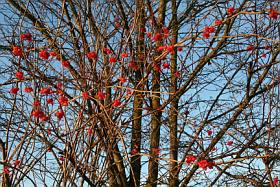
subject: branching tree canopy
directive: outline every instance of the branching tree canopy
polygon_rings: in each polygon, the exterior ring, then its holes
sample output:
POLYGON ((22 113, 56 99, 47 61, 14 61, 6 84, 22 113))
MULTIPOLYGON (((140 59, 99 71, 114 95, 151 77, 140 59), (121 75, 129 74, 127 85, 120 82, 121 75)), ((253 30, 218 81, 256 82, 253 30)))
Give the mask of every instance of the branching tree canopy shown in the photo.
POLYGON ((1 182, 3 187, 20 186, 96 186, 129 187, 144 186, 148 187, 163 186, 278 186, 280 142, 279 121, 280 105, 279 86, 280 80, 279 51, 280 53, 279 1, 265 0, 104 0, 0 0, 0 156, 1 182))

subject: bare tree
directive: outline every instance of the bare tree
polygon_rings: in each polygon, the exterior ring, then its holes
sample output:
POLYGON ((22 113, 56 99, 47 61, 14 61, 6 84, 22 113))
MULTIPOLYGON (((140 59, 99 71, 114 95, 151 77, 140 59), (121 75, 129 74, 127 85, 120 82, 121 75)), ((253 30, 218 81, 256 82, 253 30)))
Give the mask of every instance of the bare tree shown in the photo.
POLYGON ((279 16, 279 2, 266 0, 251 1, 243 0, 224 1, 218 0, 199 1, 163 0, 158 1, 144 0, 131 1, 127 0, 36 0, 1 0, 0 5, 0 64, 0 144, 2 173, 1 178, 2 186, 166 186, 274 186, 278 185, 279 165, 279 65, 280 39, 279 16))

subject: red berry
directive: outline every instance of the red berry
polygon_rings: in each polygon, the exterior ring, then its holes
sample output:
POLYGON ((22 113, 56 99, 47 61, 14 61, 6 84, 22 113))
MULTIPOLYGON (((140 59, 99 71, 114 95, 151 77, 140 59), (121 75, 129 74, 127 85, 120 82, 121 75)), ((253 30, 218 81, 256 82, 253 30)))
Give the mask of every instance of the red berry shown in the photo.
POLYGON ((114 63, 117 62, 117 59, 114 57, 110 57, 109 60, 110 63, 114 63))
POLYGON ((15 77, 20 80, 21 80, 25 77, 24 76, 23 72, 19 71, 17 73, 16 71, 15 77))
POLYGON ((52 56, 54 57, 57 56, 57 53, 53 51, 49 53, 51 57, 52 56))
POLYGON ((3 173, 5 174, 9 174, 10 171, 9 170, 7 166, 4 166, 3 173))
POLYGON ((19 56, 22 57, 23 56, 23 52, 21 48, 17 46, 14 46, 12 50, 12 52, 15 56, 19 56))
POLYGON ((228 140, 230 141, 227 141, 227 145, 229 146, 233 145, 233 141, 232 140, 228 140))
POLYGON ((33 104, 33 106, 35 106, 36 107, 41 105, 41 104, 40 100, 35 100, 33 104))
POLYGON ((51 89, 49 88, 42 88, 39 92, 40 94, 45 95, 51 94, 51 89))
POLYGON ((48 98, 47 100, 47 104, 49 104, 53 105, 54 103, 54 102, 52 98, 48 98))
POLYGON ((254 50, 254 46, 252 45, 248 45, 250 46, 247 46, 246 50, 249 51, 250 51, 254 50))
POLYGON ((165 69, 169 69, 170 67, 169 63, 163 63, 163 68, 165 69))
POLYGON ((89 98, 89 93, 87 92, 82 92, 82 96, 84 100, 90 99, 89 98))
POLYGON ((13 163, 14 167, 16 167, 20 165, 21 161, 19 160, 15 160, 13 163))
POLYGON ((29 93, 33 91, 33 88, 31 87, 25 87, 24 89, 24 93, 25 92, 29 93))
POLYGON ((160 40, 161 36, 160 33, 157 33, 153 36, 153 40, 156 41, 160 40))
POLYGON ((178 47, 177 50, 178 51, 180 52, 184 49, 182 47, 178 47))
POLYGON ((121 56, 123 58, 127 58, 128 57, 128 53, 122 53, 121 56))
POLYGON ((64 96, 60 96, 58 99, 58 101, 60 104, 60 105, 64 106, 68 106, 69 102, 68 104, 69 101, 67 100, 69 99, 64 96))
POLYGON ((210 33, 209 32, 205 32, 204 30, 203 35, 203 36, 206 40, 207 39, 210 37, 210 33))
POLYGON ((188 157, 187 155, 185 161, 188 165, 189 164, 193 162, 196 161, 197 158, 196 157, 192 155, 188 155, 188 157))
POLYGON ((103 48, 103 51, 107 54, 111 54, 111 50, 107 48, 103 48))
POLYGON ((123 77, 119 77, 118 79, 121 83, 125 83, 126 81, 127 80, 123 77))
POLYGON ((269 13, 269 17, 273 19, 277 19, 278 17, 278 13, 279 15, 278 11, 272 8, 273 9, 270 9, 269 13))
POLYGON ((19 88, 15 87, 14 87, 10 89, 10 93, 13 94, 17 94, 17 93, 19 90, 19 88))
POLYGON ((115 99, 117 100, 114 100, 112 106, 114 107, 118 107, 122 104, 121 103, 119 99, 115 99))
POLYGON ((48 60, 48 59, 50 55, 46 50, 42 50, 39 54, 39 57, 44 60, 48 60))
POLYGON ((213 132, 212 130, 208 130, 207 132, 208 136, 211 136, 213 132))
POLYGON ((218 26, 222 25, 224 23, 220 20, 215 20, 215 25, 218 26))
POLYGON ((101 91, 100 90, 97 94, 98 99, 100 100, 104 100, 106 97, 106 95, 101 91))
POLYGON ((235 10, 234 9, 233 7, 229 7, 227 10, 228 14, 231 15, 233 14, 235 10))
POLYGON ((204 32, 208 33, 212 33, 216 31, 217 30, 213 27, 211 26, 207 26, 204 28, 204 32))
POLYGON ((146 28, 140 28, 140 32, 146 32, 146 28))
POLYGON ((29 33, 23 33, 25 34, 21 34, 21 40, 28 40, 30 43, 32 40, 32 35, 29 33))
POLYGON ((62 61, 62 67, 67 68, 71 67, 70 66, 70 65, 69 61, 62 61))
POLYGON ((63 118, 64 114, 64 112, 62 111, 57 111, 55 114, 55 115, 59 120, 63 118))
POLYGON ((91 59, 96 59, 97 57, 97 56, 96 52, 92 51, 91 53, 90 51, 87 55, 88 58, 91 59))

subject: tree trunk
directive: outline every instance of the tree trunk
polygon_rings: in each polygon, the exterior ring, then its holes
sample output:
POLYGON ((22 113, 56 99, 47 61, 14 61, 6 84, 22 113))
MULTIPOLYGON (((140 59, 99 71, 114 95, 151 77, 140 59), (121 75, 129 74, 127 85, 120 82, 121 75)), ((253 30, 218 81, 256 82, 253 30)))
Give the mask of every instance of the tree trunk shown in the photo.
MULTIPOLYGON (((169 185, 171 187, 175 187, 179 185, 178 175, 176 171, 177 167, 178 153, 178 149, 177 130, 178 106, 179 98, 176 98, 170 103, 171 107, 169 115, 170 138, 170 154, 169 185)), ((174 53, 171 58, 171 80, 170 93, 175 93, 177 90, 177 78, 174 74, 177 70, 177 50, 175 50, 174 53)), ((178 29, 177 16, 177 12, 176 1, 174 0, 172 2, 172 18, 173 16, 172 25, 172 38, 175 44, 176 42, 177 44, 178 36, 178 29)))
MULTIPOLYGON (((141 163, 141 156, 137 153, 140 153, 141 143, 141 133, 142 119, 143 97, 143 93, 135 91, 134 94, 133 108, 132 119, 132 128, 131 149, 135 154, 132 155, 131 160, 130 181, 129 183, 131 187, 140 186, 141 163)), ((144 55, 144 33, 140 32, 141 28, 145 28, 144 4, 144 0, 137 0, 136 3, 137 8, 136 8, 139 19, 137 25, 137 54, 134 55, 136 59, 136 63, 139 68, 135 73, 135 90, 143 90, 143 83, 137 84, 142 80, 143 64, 142 55, 144 55)))

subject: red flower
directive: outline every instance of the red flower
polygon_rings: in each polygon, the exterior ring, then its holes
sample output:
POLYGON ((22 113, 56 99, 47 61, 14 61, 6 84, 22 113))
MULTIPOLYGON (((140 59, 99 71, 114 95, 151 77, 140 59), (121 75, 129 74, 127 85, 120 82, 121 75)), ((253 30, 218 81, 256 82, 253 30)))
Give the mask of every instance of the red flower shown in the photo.
POLYGON ((58 99, 58 101, 60 104, 60 105, 64 106, 68 106, 69 102, 68 104, 69 101, 67 100, 69 99, 64 96, 60 96, 58 99))
POLYGON ((233 141, 232 140, 228 140, 230 141, 227 141, 227 145, 229 146, 233 145, 233 141))
POLYGON ((24 88, 24 92, 25 92, 29 93, 33 91, 33 88, 29 86, 24 88))
POLYGON ((106 97, 106 95, 101 91, 100 90, 97 94, 98 99, 100 100, 104 100, 106 97))
POLYGON ((54 103, 54 102, 52 98, 48 98, 47 100, 47 104, 49 104, 53 105, 54 103))
POLYGON ((32 40, 32 35, 29 33, 23 33, 25 34, 21 34, 20 38, 21 36, 21 40, 28 40, 30 43, 32 40))
POLYGON ((254 50, 254 46, 252 45, 248 45, 250 46, 247 46, 246 50, 249 51, 250 51, 254 50))
POLYGON ((15 75, 16 78, 20 80, 21 80, 25 77, 24 76, 23 72, 19 71, 17 71, 15 75))
POLYGON ((278 182, 278 177, 275 177, 273 180, 273 185, 275 186, 278 182))
POLYGON ((17 94, 17 93, 19 90, 19 88, 15 87, 14 87, 10 89, 10 93, 13 94, 17 94))
POLYGON ((224 23, 220 20, 215 20, 215 25, 218 26, 222 25, 224 23))
POLYGON ((3 173, 5 174, 9 174, 10 171, 9 170, 7 166, 4 166, 3 173))
POLYGON ((119 77, 118 79, 121 83, 125 83, 126 81, 127 80, 123 77, 119 77))
POLYGON ((96 59, 97 57, 97 53, 93 51, 91 53, 90 51, 87 55, 88 58, 91 59, 96 59))
POLYGON ((278 12, 278 11, 272 8, 273 9, 270 9, 269 13, 269 17, 273 19, 277 19, 279 13, 278 12))
POLYGON ((128 53, 125 52, 121 54, 122 59, 123 58, 127 58, 128 57, 128 53))
POLYGON ((15 160, 13 163, 14 167, 16 167, 20 165, 21 161, 19 160, 15 160))
POLYGON ((71 67, 70 66, 70 65, 69 61, 62 61, 62 67, 67 68, 71 67))
POLYGON ((117 100, 114 100, 112 106, 114 107, 118 107, 122 104, 121 103, 119 99, 115 99, 117 100))
POLYGON ((229 7, 227 10, 228 14, 231 15, 233 14, 235 10, 234 9, 233 7, 229 7))
POLYGON ((84 100, 90 99, 89 98, 89 93, 87 92, 82 92, 82 96, 84 100))
POLYGON ((196 157, 192 155, 188 155, 188 157, 187 155, 185 161, 188 165, 189 164, 193 162, 196 161, 197 158, 196 157))
POLYGON ((55 114, 56 117, 60 120, 63 118, 64 114, 64 112, 62 111, 57 111, 55 114))
POLYGON ((117 61, 118 60, 114 57, 110 57, 109 60, 110 63, 116 63, 117 61))
POLYGON ((208 137, 209 136, 211 136, 213 132, 212 130, 207 130, 208 137))
POLYGON ((57 53, 54 51, 53 51, 49 53, 51 57, 52 56, 54 57, 57 56, 57 53))
POLYGON ((13 55, 22 57, 23 56, 23 52, 21 48, 17 46, 13 46, 13 47, 12 51, 13 55))
POLYGON ((170 68, 170 64, 168 63, 163 63, 163 68, 165 69, 169 69, 170 68))
POLYGON ((48 59, 50 55, 46 50, 42 50, 39 54, 39 57, 44 60, 48 60, 48 59))

